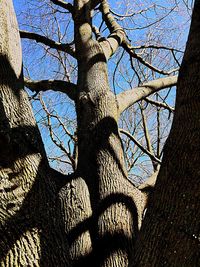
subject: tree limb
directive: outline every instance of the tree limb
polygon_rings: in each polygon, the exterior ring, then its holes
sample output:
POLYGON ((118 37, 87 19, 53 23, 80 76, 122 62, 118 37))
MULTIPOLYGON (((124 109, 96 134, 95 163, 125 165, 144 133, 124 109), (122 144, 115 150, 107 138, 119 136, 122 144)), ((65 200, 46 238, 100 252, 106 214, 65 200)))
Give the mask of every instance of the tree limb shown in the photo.
POLYGON ((60 0, 51 0, 52 4, 53 2, 54 4, 59 6, 67 10, 72 14, 73 14, 74 10, 73 5, 64 1, 60 0))
POLYGON ((169 110, 170 112, 174 112, 175 109, 174 108, 170 106, 165 103, 156 101, 147 97, 147 98, 144 99, 146 102, 156 106, 162 108, 169 110))
POLYGON ((24 78, 24 85, 32 91, 37 92, 51 90, 61 92, 67 94, 70 99, 75 100, 76 98, 76 88, 77 88, 75 84, 69 82, 58 80, 46 80, 34 81, 30 79, 26 78, 24 78))
POLYGON ((108 0, 103 0, 101 6, 100 10, 101 10, 103 16, 103 20, 104 20, 111 34, 110 33, 109 37, 100 42, 102 48, 107 59, 109 59, 116 51, 126 37, 126 35, 123 29, 116 21, 114 17, 110 11, 109 5, 107 1, 108 0))
POLYGON ((143 58, 136 53, 133 47, 129 44, 127 40, 124 39, 121 46, 122 46, 127 53, 133 58, 137 59, 140 63, 144 65, 153 71, 154 71, 160 74, 165 75, 170 75, 170 74, 179 70, 179 68, 173 69, 169 71, 166 71, 159 69, 143 59, 143 58))
POLYGON ((48 110, 42 98, 43 97, 40 97, 40 101, 44 111, 46 112, 47 118, 47 126, 49 130, 50 136, 51 139, 54 144, 63 152, 64 152, 69 159, 72 163, 73 164, 75 163, 73 157, 70 152, 70 151, 67 150, 64 145, 60 140, 55 134, 52 126, 51 117, 52 117, 50 112, 48 110))
POLYGON ((174 48, 161 45, 152 45, 154 44, 150 45, 152 44, 148 45, 134 46, 131 48, 135 50, 142 49, 148 49, 150 48, 155 49, 159 49, 157 50, 162 49, 172 51, 182 53, 184 53, 184 51, 174 48))
POLYGON ((75 58, 75 50, 71 45, 67 44, 60 43, 50 39, 48 37, 40 35, 40 34, 35 33, 22 30, 20 30, 20 37, 22 38, 34 40, 39 43, 45 44, 51 48, 68 53, 69 54, 73 57, 75 58))
POLYGON ((169 76, 171 77, 161 78, 156 80, 150 81, 138 87, 128 90, 117 95, 117 99, 119 107, 119 114, 120 114, 129 107, 140 100, 141 100, 155 92, 159 91, 159 90, 174 86, 177 84, 177 76, 169 76))
POLYGON ((122 46, 127 53, 133 58, 137 59, 140 63, 146 66, 150 69, 156 72, 164 75, 168 75, 178 70, 178 69, 179 68, 168 71, 164 71, 157 68, 146 61, 140 56, 136 53, 134 49, 130 44, 126 37, 125 31, 124 30, 117 22, 112 14, 110 10, 109 5, 107 0, 103 0, 101 5, 101 9, 100 9, 103 15, 103 19, 105 22, 110 32, 111 33, 109 37, 105 39, 100 43, 107 59, 108 59, 115 53, 119 46, 122 46))
POLYGON ((97 8, 95 7, 100 4, 103 0, 95 0, 91 1, 91 8, 93 9, 97 8))
MULTIPOLYGON (((147 150, 152 154, 150 155, 154 155, 155 157, 151 141, 149 130, 147 124, 147 120, 146 115, 143 108, 143 104, 140 108, 141 110, 142 120, 143 124, 144 134, 146 142, 147 150)), ((157 165, 153 159, 152 157, 152 163, 154 170, 156 169, 157 165)))
POLYGON ((123 129, 119 129, 120 133, 123 133, 124 134, 134 142, 142 151, 146 154, 154 161, 160 164, 161 164, 161 160, 156 157, 148 150, 143 147, 143 145, 138 142, 130 133, 123 129))

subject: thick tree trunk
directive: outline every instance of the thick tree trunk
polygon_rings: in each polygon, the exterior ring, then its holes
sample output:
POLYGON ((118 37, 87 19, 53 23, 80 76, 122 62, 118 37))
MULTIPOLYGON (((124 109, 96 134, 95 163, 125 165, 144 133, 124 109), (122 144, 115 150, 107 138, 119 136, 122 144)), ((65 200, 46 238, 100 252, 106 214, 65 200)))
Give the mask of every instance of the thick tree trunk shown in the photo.
POLYGON ((200 30, 200 18, 199 14, 200 6, 200 1, 196 0, 195 4, 190 32, 188 41, 178 80, 177 93, 176 110, 171 132, 164 149, 163 163, 157 181, 154 194, 150 202, 135 249, 136 254, 136 258, 134 266, 148 267, 155 266, 164 266, 189 267, 200 266, 200 173, 200 30))
POLYGON ((78 62, 78 93, 76 104, 78 127, 78 166, 76 175, 70 184, 63 188, 61 194, 64 200, 66 216, 73 218, 73 223, 66 221, 66 230, 68 234, 68 239, 71 245, 70 252, 75 266, 82 266, 87 263, 90 266, 110 266, 123 267, 128 266, 132 252, 134 240, 141 222, 142 210, 144 203, 143 195, 127 179, 127 174, 124 162, 123 150, 118 131, 118 107, 115 95, 110 90, 108 80, 106 58, 98 42, 92 40, 92 32, 90 22, 90 1, 75 1, 75 36, 76 50, 78 62), (72 203, 71 208, 66 207, 70 200, 72 203))
POLYGON ((15 16, 11 0, 2 0, 0 3, 0 266, 53 266, 68 266, 67 246, 63 237, 63 232, 64 228, 61 224, 59 203, 56 194, 55 185, 50 179, 49 167, 47 161, 38 129, 31 110, 27 95, 23 88, 22 69, 22 60, 19 33, 15 16))

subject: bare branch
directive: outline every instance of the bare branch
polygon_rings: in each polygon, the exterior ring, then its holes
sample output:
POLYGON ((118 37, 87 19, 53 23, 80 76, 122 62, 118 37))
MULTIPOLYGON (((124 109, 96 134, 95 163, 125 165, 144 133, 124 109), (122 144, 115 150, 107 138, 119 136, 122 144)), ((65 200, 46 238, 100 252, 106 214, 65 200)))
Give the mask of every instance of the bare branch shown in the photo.
POLYGON ((136 53, 134 48, 124 39, 122 45, 122 46, 129 55, 133 58, 137 59, 140 63, 144 65, 150 69, 160 74, 165 75, 170 75, 170 74, 179 70, 179 68, 173 69, 167 72, 168 71, 165 71, 161 70, 150 64, 150 63, 146 61, 140 56, 136 53))
POLYGON ((168 50, 181 53, 184 53, 184 51, 174 48, 161 45, 142 45, 140 46, 132 46, 132 49, 136 50, 141 49, 146 49, 150 48, 155 49, 161 49, 168 50))
POLYGON ((102 38, 105 39, 105 38, 101 36, 101 34, 99 30, 96 26, 92 26, 92 30, 95 36, 96 40, 100 42, 102 39, 102 38))
POLYGON ((107 59, 109 59, 116 51, 126 37, 126 35, 122 27, 118 24, 113 16, 110 11, 109 5, 107 1, 108 0, 103 0, 101 6, 101 11, 103 15, 103 19, 105 22, 111 34, 110 33, 109 37, 104 40, 100 43, 107 59))
POLYGON ((149 98, 145 98, 144 100, 148 103, 149 103, 158 107, 166 109, 170 111, 170 112, 174 112, 175 109, 174 108, 170 106, 165 103, 156 101, 149 98))
POLYGON ((64 1, 60 0, 51 0, 52 4, 53 2, 54 4, 59 6, 67 10, 72 14, 73 14, 74 10, 73 5, 64 1))
POLYGON ((143 147, 143 145, 138 142, 130 133, 123 129, 119 129, 120 133, 123 133, 124 134, 134 142, 144 153, 148 155, 151 159, 152 160, 160 164, 161 164, 161 163, 160 159, 159 159, 148 150, 143 147))
POLYGON ((94 9, 100 4, 101 4, 103 0, 92 0, 91 3, 91 8, 94 9))
POLYGON ((152 65, 148 62, 146 61, 140 56, 136 53, 134 49, 130 44, 126 37, 126 35, 123 28, 118 24, 111 12, 107 0, 103 0, 101 6, 101 10, 103 15, 103 19, 105 22, 108 28, 111 33, 109 37, 101 42, 101 45, 105 55, 108 60, 116 51, 120 45, 125 49, 125 50, 131 57, 136 59, 141 63, 150 69, 158 73, 165 75, 169 75, 174 72, 178 70, 179 68, 171 70, 167 72, 159 69, 152 65))
POLYGON ((177 76, 169 76, 171 77, 161 78, 156 80, 150 81, 138 87, 128 90, 117 95, 117 97, 119 108, 119 112, 120 114, 129 107, 140 100, 141 100, 155 92, 159 91, 159 90, 174 86, 177 84, 177 76))
MULTIPOLYGON (((153 155, 154 155, 154 153, 151 141, 149 130, 147 124, 147 120, 146 115, 142 106, 141 107, 141 112, 143 125, 144 133, 145 138, 148 151, 153 155)), ((156 163, 155 165, 155 161, 152 158, 152 164, 154 168, 154 170, 156 169, 157 165, 156 163)))
POLYGON ((60 140, 58 140, 58 137, 56 138, 51 121, 51 117, 52 117, 50 112, 48 110, 41 96, 40 97, 40 102, 43 108, 43 109, 46 113, 47 117, 47 125, 49 130, 50 136, 50 137, 52 141, 60 150, 66 154, 72 163, 72 167, 74 163, 74 161, 73 157, 70 152, 71 151, 68 151, 60 140))
POLYGON ((39 43, 45 44, 51 48, 68 53, 69 54, 73 57, 75 58, 75 50, 70 44, 66 44, 60 43, 50 39, 49 38, 36 33, 20 30, 20 37, 22 38, 34 40, 39 43))
POLYGON ((155 4, 152 5, 147 8, 141 10, 137 12, 134 12, 130 14, 121 14, 117 13, 112 10, 110 10, 111 13, 116 16, 121 18, 122 19, 132 17, 136 15, 142 14, 143 13, 149 10, 150 8, 155 7, 155 4))
POLYGON ((46 80, 34 81, 30 79, 24 78, 24 85, 32 91, 37 92, 51 90, 61 92, 67 94, 70 99, 75 100, 76 98, 76 90, 77 88, 75 84, 68 82, 60 80, 46 80))

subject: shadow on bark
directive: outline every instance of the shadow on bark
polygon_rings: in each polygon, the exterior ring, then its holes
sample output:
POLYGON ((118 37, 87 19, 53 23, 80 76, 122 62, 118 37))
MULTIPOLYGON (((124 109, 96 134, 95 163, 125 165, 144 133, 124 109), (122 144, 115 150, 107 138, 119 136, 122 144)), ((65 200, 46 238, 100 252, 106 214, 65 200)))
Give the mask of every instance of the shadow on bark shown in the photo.
MULTIPOLYGON (((41 162, 37 171, 37 174, 33 186, 27 194, 23 202, 16 205, 15 201, 8 202, 4 208, 3 206, 2 212, 5 208, 5 213, 10 217, 2 223, 1 219, 0 232, 0 263, 9 251, 13 249, 14 245, 21 236, 26 236, 27 231, 31 231, 34 237, 34 230, 38 232, 40 240, 39 241, 39 248, 36 243, 32 246, 37 248, 40 252, 40 266, 67 266, 68 258, 67 252, 68 250, 68 246, 64 237, 64 226, 62 222, 61 215, 60 204, 58 198, 58 193, 55 189, 55 186, 50 179, 48 171, 48 167, 45 162, 41 162), (15 214, 12 217, 11 214, 15 214)), ((29 257, 28 253, 33 254, 30 258, 33 258, 35 251, 30 252, 32 248, 31 242, 36 242, 33 237, 27 237, 26 239, 29 244, 28 245, 24 244, 20 249, 24 246, 27 251, 27 257, 29 257)), ((20 186, 15 183, 11 188, 5 188, 1 190, 0 194, 9 194, 20 186)), ((20 175, 19 173, 15 174, 11 173, 8 178, 11 183, 15 175, 20 175)), ((24 157, 26 156, 19 152, 18 156, 24 157)), ((27 176, 27 182, 29 182, 27 176)), ((13 155, 12 158, 14 160, 13 155)), ((20 251, 18 251, 19 255, 20 251)))
POLYGON ((123 231, 104 232, 103 236, 99 237, 97 232, 98 219, 109 207, 120 204, 124 205, 131 214, 133 223, 134 233, 134 237, 136 238, 138 231, 138 218, 137 209, 132 199, 124 194, 116 193, 111 194, 102 201, 101 202, 94 212, 94 215, 87 219, 81 222, 74 228, 68 233, 67 238, 69 246, 83 233, 89 230, 89 231, 93 237, 93 249, 91 253, 83 257, 73 260, 73 267, 88 266, 93 266, 97 267, 102 265, 105 260, 114 253, 120 251, 121 253, 128 254, 129 261, 132 257, 132 250, 134 243, 133 238, 127 237, 123 231))
MULTIPOLYGON (((92 242, 92 252, 84 256, 82 256, 73 260, 73 266, 77 267, 86 266, 103 266, 103 262, 116 253, 126 254, 127 260, 128 262, 132 257, 132 251, 135 239, 138 233, 138 214, 136 205, 134 202, 133 198, 126 194, 126 188, 123 192, 123 183, 127 179, 122 160, 113 146, 118 146, 122 153, 122 146, 118 131, 117 122, 111 117, 105 117, 99 121, 95 127, 89 128, 86 135, 86 131, 82 132, 83 138, 87 137, 87 140, 80 140, 85 144, 85 148, 79 156, 81 161, 78 166, 77 177, 82 177, 86 183, 89 191, 92 210, 92 216, 80 222, 72 229, 68 232, 67 237, 69 245, 70 246, 85 232, 89 231, 92 242), (132 228, 132 236, 124 232, 124 228, 118 228, 113 222, 113 230, 109 228, 103 233, 99 234, 99 218, 111 208, 116 209, 122 209, 122 206, 129 218, 124 218, 126 225, 128 219, 133 224, 126 226, 132 228), (99 164, 104 162, 100 159, 102 151, 106 153, 112 162, 113 166, 109 166, 109 162, 108 164, 106 173, 100 173, 99 164), (109 186, 109 191, 104 190, 105 197, 102 199, 101 189, 99 188, 100 180, 106 179, 108 183, 116 180, 116 183, 113 188, 109 186), (117 141, 119 143, 110 143, 110 137, 117 141)), ((63 197, 67 194, 63 187, 61 197, 63 197)), ((119 221, 122 222, 122 218, 118 218, 119 221)))
POLYGON ((16 74, 11 65, 7 56, 3 54, 0 54, 0 86, 6 86, 10 87, 11 90, 12 88, 12 92, 18 99, 20 102, 20 91, 22 87, 23 75, 23 71, 21 68, 21 72, 20 77, 16 77, 16 74), (13 87, 13 82, 15 82, 14 86, 13 87))
MULTIPOLYGON (((20 186, 26 189, 27 193, 22 203, 17 203, 10 201, 6 205, 2 206, 2 212, 0 224, 0 261, 4 260, 8 252, 18 246, 22 250, 27 248, 27 257, 37 252, 40 258, 38 261, 41 267, 52 266, 64 267, 68 266, 68 245, 65 239, 63 218, 58 197, 58 190, 56 190, 54 182, 51 178, 52 174, 48 165, 39 132, 37 126, 29 126, 23 125, 23 121, 14 127, 10 127, 3 104, 2 97, 0 100, 0 162, 1 168, 10 170, 6 179, 12 182, 16 177, 20 177, 21 173, 13 173, 13 166, 15 161, 25 159, 28 155, 41 154, 43 159, 37 168, 33 184, 29 190, 26 187, 29 182, 28 173, 32 163, 28 161, 27 172, 27 176, 23 184, 19 185, 17 179, 13 187, 3 188, 0 194, 10 194, 20 186), (32 241, 38 243, 34 238, 34 231, 39 232, 39 244, 33 246, 37 248, 41 252, 32 251, 32 241), (19 239, 22 237, 27 241, 20 245, 19 239), (31 232, 32 237, 27 237, 27 231, 31 232)), ((89 230, 91 234, 93 245, 93 249, 92 253, 86 256, 75 260, 73 264, 75 266, 97 266, 102 264, 111 254, 118 251, 127 253, 129 259, 131 256, 131 249, 133 245, 133 238, 127 237, 123 231, 106 232, 102 235, 98 237, 98 224, 99 218, 109 207, 121 205, 124 206, 131 216, 131 221, 133 221, 133 226, 134 237, 138 232, 138 218, 137 209, 133 199, 117 189, 111 190, 103 200, 100 200, 98 183, 100 178, 98 173, 99 167, 97 160, 99 156, 99 151, 105 151, 111 157, 116 170, 122 177, 126 179, 126 175, 121 160, 111 144, 109 139, 112 134, 118 141, 118 146, 121 147, 117 124, 115 120, 111 117, 107 116, 100 120, 94 128, 89 130, 89 138, 94 141, 91 151, 87 151, 87 155, 83 155, 90 162, 88 171, 78 170, 87 184, 90 194, 93 213, 92 217, 87 220, 80 223, 68 234, 68 240, 71 244, 84 231, 89 230)), ((1 67, 0 79, 2 87, 7 85, 17 98, 18 102, 23 101, 18 92, 23 86, 12 69, 7 58, 1 56, 0 60, 6 67, 5 69, 1 67), (7 70, 11 73, 8 77, 7 70)), ((115 175, 109 169, 106 179, 115 179, 115 175)), ((19 257, 20 251, 12 253, 19 257)), ((23 164, 21 168, 26 168, 23 164)), ((26 260, 30 263, 30 258, 26 260)), ((72 176, 71 179, 76 178, 72 176)))
POLYGON ((34 125, 26 126, 28 120, 33 121, 32 114, 24 114, 26 110, 20 110, 21 106, 23 107, 23 100, 28 107, 29 103, 27 98, 23 99, 21 92, 23 91, 22 73, 18 79, 6 56, 0 54, 0 175, 0 195, 1 199, 0 208, 0 262, 2 265, 6 258, 10 267, 20 263, 20 266, 35 266, 35 264, 41 266, 62 266, 64 267, 69 266, 68 261, 68 246, 65 239, 63 222, 61 218, 61 213, 60 204, 58 198, 58 190, 56 190, 54 181, 51 178, 50 168, 46 158, 42 142, 38 128, 34 125), (10 122, 6 114, 8 114, 11 109, 14 117, 17 113, 17 117, 12 118, 14 122, 10 122), (17 103, 12 103, 13 99, 17 103), (24 241, 19 241, 21 237, 24 241), (8 256, 9 251, 13 251, 8 256), (17 110, 13 109, 17 106, 17 110))

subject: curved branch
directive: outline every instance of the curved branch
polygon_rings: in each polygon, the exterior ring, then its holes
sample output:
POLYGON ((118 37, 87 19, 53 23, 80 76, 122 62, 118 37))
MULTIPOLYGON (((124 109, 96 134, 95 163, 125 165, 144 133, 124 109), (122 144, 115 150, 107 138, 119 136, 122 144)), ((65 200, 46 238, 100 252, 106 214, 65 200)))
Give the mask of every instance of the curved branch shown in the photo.
POLYGON ((60 0, 51 0, 52 4, 53 2, 54 4, 59 6, 67 10, 72 14, 73 14, 74 10, 73 5, 64 1, 60 0))
POLYGON ((117 95, 117 99, 119 107, 119 114, 120 114, 129 107, 140 100, 141 100, 155 92, 159 91, 159 90, 174 86, 177 84, 177 76, 169 76, 171 77, 157 79, 157 80, 150 81, 138 87, 128 90, 117 95))
POLYGON ((22 30, 20 30, 20 37, 22 38, 34 40, 39 43, 45 44, 51 48, 68 53, 69 54, 73 57, 75 58, 75 50, 71 45, 67 44, 60 43, 50 39, 49 38, 39 34, 22 30))
POLYGON ((70 99, 75 100, 76 98, 76 92, 77 86, 74 84, 69 82, 58 80, 46 80, 34 81, 30 79, 26 78, 24 78, 24 83, 27 88, 28 88, 32 91, 37 92, 51 90, 61 92, 67 94, 70 99))
POLYGON ((161 164, 161 160, 156 157, 148 150, 144 148, 142 144, 141 144, 128 132, 123 129, 119 129, 120 133, 123 133, 124 134, 134 142, 144 153, 148 155, 151 159, 152 160, 160 164, 161 164))
POLYGON ((173 69, 169 71, 164 71, 152 65, 148 62, 143 59, 142 57, 137 54, 132 46, 124 39, 122 43, 122 46, 126 52, 130 55, 130 57, 137 59, 139 62, 153 71, 154 71, 160 74, 165 75, 170 75, 170 74, 179 70, 179 68, 173 69))
POLYGON ((106 57, 108 59, 116 52, 118 48, 126 37, 126 35, 123 29, 116 21, 113 15, 111 14, 108 2, 107 0, 103 0, 101 6, 100 10, 101 10, 103 16, 103 20, 104 20, 111 34, 110 34, 108 38, 106 38, 101 42, 100 43, 106 57))
POLYGON ((94 0, 92 1, 91 2, 91 8, 94 9, 100 4, 101 4, 103 0, 94 0))
POLYGON ((119 46, 122 46, 127 53, 133 58, 137 59, 140 63, 146 66, 150 69, 154 71, 163 75, 169 75, 174 72, 178 70, 178 69, 179 68, 168 71, 164 71, 157 68, 146 61, 140 56, 136 53, 134 49, 130 44, 127 38, 126 39, 126 34, 124 30, 117 22, 112 14, 110 10, 109 5, 107 0, 103 0, 100 9, 103 15, 103 19, 105 22, 111 34, 108 38, 104 40, 100 43, 107 59, 108 59, 115 53, 119 46))

